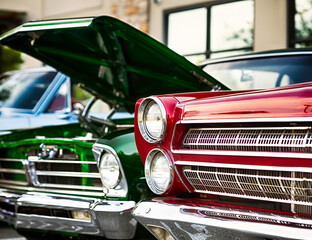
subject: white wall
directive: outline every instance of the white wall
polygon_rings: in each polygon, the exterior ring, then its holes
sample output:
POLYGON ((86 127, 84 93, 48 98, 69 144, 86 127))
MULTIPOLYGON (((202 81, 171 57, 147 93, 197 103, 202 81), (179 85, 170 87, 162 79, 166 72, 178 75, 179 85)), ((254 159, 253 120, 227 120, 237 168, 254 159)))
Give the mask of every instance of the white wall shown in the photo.
MULTIPOLYGON (((40 19, 47 19, 73 17, 93 16, 104 15, 109 15, 113 10, 111 9, 113 5, 122 1, 126 2, 130 0, 44 0, 0 0, 0 9, 24 12, 27 12, 27 20, 40 19)), ((287 47, 287 0, 255 0, 255 15, 254 50, 256 51, 278 49, 287 47)), ((215 0, 161 0, 160 3, 155 3, 154 0, 150 0, 149 13, 148 32, 153 37, 161 41, 163 40, 163 12, 164 10, 196 4, 215 0)), ((131 0, 135 2, 139 0, 131 0)))
POLYGON ((255 35, 254 50, 257 51, 287 48, 287 0, 255 0, 255 28, 254 37, 255 35))
MULTIPOLYGON (((287 0, 255 0, 255 16, 254 49, 256 51, 268 50, 286 48, 287 46, 287 0)), ((163 39, 163 34, 162 30, 163 22, 163 11, 169 9, 207 2, 212 0, 205 0, 207 1, 199 0, 163 0, 157 4, 152 1, 151 5, 150 16, 150 28, 149 34, 160 41, 164 40, 163 39)))

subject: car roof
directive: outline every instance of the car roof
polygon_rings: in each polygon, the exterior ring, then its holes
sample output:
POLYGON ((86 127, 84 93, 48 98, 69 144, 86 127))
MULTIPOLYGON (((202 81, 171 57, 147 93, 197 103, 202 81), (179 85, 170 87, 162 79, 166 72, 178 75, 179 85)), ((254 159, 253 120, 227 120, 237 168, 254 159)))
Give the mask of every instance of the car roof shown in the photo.
POLYGON ((255 52, 241 55, 225 57, 213 59, 207 59, 203 61, 198 65, 201 66, 205 66, 205 65, 218 63, 232 61, 244 60, 249 59, 261 58, 272 57, 281 56, 302 55, 312 55, 312 48, 305 48, 303 49, 288 49, 269 51, 255 52))

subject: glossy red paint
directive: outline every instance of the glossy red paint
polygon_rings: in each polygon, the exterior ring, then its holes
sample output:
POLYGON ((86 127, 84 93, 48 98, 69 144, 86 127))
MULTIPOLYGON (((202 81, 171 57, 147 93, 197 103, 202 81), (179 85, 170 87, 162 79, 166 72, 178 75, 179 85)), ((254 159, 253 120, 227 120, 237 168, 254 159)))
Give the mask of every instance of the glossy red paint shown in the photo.
MULTIPOLYGON (((157 96, 163 104, 166 110, 167 116, 167 128, 163 141, 156 144, 152 144, 145 141, 138 130, 137 121, 135 121, 135 135, 138 151, 144 163, 149 151, 155 148, 161 148, 171 157, 172 163, 179 161, 214 163, 264 166, 287 167, 308 167, 312 168, 312 163, 311 159, 303 158, 284 157, 252 156, 237 156, 201 154, 180 154, 172 153, 171 148, 178 149, 182 139, 188 127, 187 124, 177 124, 180 120, 190 121, 203 120, 239 119, 258 118, 256 119, 271 118, 312 117, 312 83, 301 84, 261 91, 229 92, 216 92, 194 93, 157 96)), ((178 176, 183 176, 180 166, 175 165, 175 181, 171 190, 165 195, 176 195, 183 192, 187 192, 193 189, 185 180, 183 184, 178 176)), ((135 112, 137 113, 138 107, 142 100, 137 102, 135 112)))
POLYGON ((146 142, 140 133, 137 122, 137 115, 138 109, 143 99, 138 100, 135 107, 135 121, 134 125, 135 135, 136 144, 143 163, 145 163, 146 157, 151 150, 157 147, 170 151, 170 147, 172 138, 173 131, 176 123, 182 119, 182 115, 183 109, 186 103, 202 99, 214 98, 222 96, 231 95, 251 91, 221 91, 219 92, 196 92, 175 94, 165 95, 159 95, 157 96, 163 104, 166 110, 167 118, 167 124, 166 133, 163 140, 159 143, 153 144, 146 142))
POLYGON ((312 83, 309 84, 302 84, 290 87, 276 88, 272 90, 268 90, 262 91, 245 93, 214 98, 196 100, 185 104, 183 116, 183 120, 209 120, 232 119, 255 118, 273 118, 308 117, 312 117, 312 83))

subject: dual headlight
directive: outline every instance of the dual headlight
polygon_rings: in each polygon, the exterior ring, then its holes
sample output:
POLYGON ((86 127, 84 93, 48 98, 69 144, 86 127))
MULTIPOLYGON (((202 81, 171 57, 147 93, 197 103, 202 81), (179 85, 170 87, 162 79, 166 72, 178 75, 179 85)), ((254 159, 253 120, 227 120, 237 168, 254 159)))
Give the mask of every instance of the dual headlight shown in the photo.
MULTIPOLYGON (((152 143, 157 143, 163 140, 166 129, 167 123, 166 112, 164 106, 158 98, 150 97, 143 100, 139 106, 138 115, 138 124, 140 132, 142 136, 147 142, 152 143)), ((147 183, 150 189, 156 194, 162 194, 166 192, 170 187, 172 183, 173 177, 173 170, 169 158, 165 152, 160 149, 154 148, 148 155, 145 164, 145 175, 147 183)))
POLYGON ((168 156, 162 150, 158 149, 153 149, 148 155, 145 164, 145 175, 147 183, 150 189, 156 194, 162 194, 166 192, 170 187, 173 179, 173 170, 168 156))
POLYGON ((138 124, 141 134, 146 141, 152 143, 156 143, 162 140, 166 129, 166 114, 165 109, 161 102, 156 98, 151 97, 143 100, 139 107, 138 114, 138 124))

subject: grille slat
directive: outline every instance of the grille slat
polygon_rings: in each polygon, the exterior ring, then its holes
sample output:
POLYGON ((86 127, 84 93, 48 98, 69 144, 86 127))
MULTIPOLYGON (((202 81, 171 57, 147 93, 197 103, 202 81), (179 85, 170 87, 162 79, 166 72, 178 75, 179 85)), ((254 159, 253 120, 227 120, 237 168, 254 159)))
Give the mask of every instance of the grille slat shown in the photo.
MULTIPOLYGON (((219 194, 227 196, 249 198, 253 199, 288 203, 298 205, 297 209, 312 209, 312 172, 299 172, 289 171, 267 170, 261 170, 251 169, 204 166, 182 166, 183 173, 187 180, 194 189, 195 192, 206 193, 219 194), (311 206, 309 208, 300 206, 300 205, 311 206)), ((308 213, 312 215, 312 211, 308 213)))
POLYGON ((312 131, 308 128, 302 128, 289 127, 284 129, 278 128, 271 128, 267 129, 263 128, 253 128, 231 129, 219 128, 221 129, 207 128, 190 128, 183 140, 182 145, 183 148, 197 150, 208 150, 231 151, 252 151, 275 152, 303 152, 308 153, 312 152, 312 131))
POLYGON ((101 193, 103 192, 100 176, 98 170, 96 161, 90 161, 90 159, 86 158, 82 161, 79 156, 68 150, 62 149, 58 149, 58 151, 53 158, 44 159, 37 157, 40 153, 38 154, 36 150, 32 150, 32 154, 37 154, 37 156, 29 156, 28 160, 34 167, 35 174, 37 178, 37 183, 35 183, 36 186, 46 191, 50 191, 54 190, 61 193, 65 190, 70 191, 79 191, 82 193, 91 195, 101 193))

